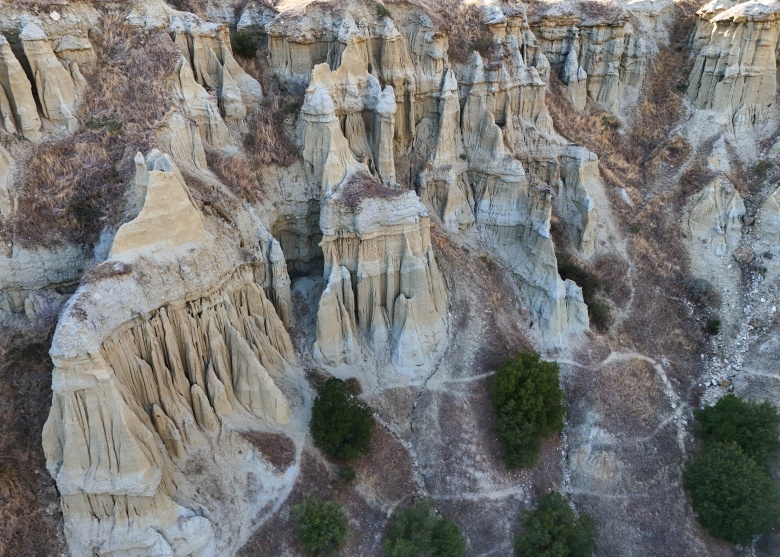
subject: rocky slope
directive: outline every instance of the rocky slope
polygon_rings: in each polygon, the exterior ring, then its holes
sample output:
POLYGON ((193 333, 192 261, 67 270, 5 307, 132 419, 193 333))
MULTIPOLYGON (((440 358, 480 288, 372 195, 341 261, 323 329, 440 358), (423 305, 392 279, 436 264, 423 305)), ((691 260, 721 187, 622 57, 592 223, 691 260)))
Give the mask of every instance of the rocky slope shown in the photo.
MULTIPOLYGON (((144 0, 137 2, 0 2, 0 207, 0 323, 11 340, 59 316, 51 347, 53 401, 41 434, 47 470, 56 483, 69 555, 296 555, 299 551, 290 537, 290 503, 317 491, 348 503, 356 533, 344 554, 375 555, 391 510, 417 495, 430 496, 464 531, 469 555, 509 555, 518 512, 554 488, 597 519, 599 555, 731 555, 737 551, 708 537, 697 525, 681 488, 680 472, 694 441, 688 422, 692 410, 732 389, 748 398, 780 400, 777 382, 780 218, 777 65, 780 55, 780 14, 776 1, 713 1, 703 6, 671 2, 393 1, 382 5, 362 0, 253 2, 144 0), (493 437, 489 379, 502 359, 526 347, 560 362, 569 411, 563 436, 548 440, 534 469, 508 472, 493 437), (359 460, 355 485, 329 488, 335 467, 313 448, 306 431, 317 376, 355 377, 379 418, 372 455, 359 460), (612 312, 612 322, 596 321, 593 302, 562 270, 570 262, 591 269, 602 282, 598 303, 612 312), (252 57, 230 42, 238 30, 261 46, 252 57), (719 336, 707 337, 704 325, 715 317, 723 323, 719 336)), ((770 556, 780 542, 769 536, 754 551, 770 556)), ((24 348, 9 341, 9 363, 24 348)), ((42 542, 38 554, 57 554, 42 542)))

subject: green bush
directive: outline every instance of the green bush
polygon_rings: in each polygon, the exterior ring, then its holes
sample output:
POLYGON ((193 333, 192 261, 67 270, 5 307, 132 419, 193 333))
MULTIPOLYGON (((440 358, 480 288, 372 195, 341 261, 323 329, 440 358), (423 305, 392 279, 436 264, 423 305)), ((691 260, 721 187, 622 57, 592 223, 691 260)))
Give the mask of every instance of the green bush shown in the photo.
POLYGON ((326 556, 332 554, 341 547, 349 534, 348 518, 341 506, 316 497, 310 497, 292 506, 293 526, 296 537, 309 556, 326 556))
POLYGON ((735 443, 712 442, 707 444, 686 467, 683 476, 683 483, 690 496, 693 509, 702 525, 714 536, 732 543, 749 544, 754 536, 767 533, 780 516, 780 490, 762 468, 735 443))
POLYGON ((581 267, 575 263, 559 257, 558 272, 562 280, 571 280, 577 284, 582 290, 583 298, 586 304, 590 304, 595 298, 596 293, 601 289, 601 282, 595 274, 581 267))
POLYGON ((323 386, 313 405, 310 429, 315 445, 330 456, 345 460, 353 460, 368 450, 374 420, 371 408, 358 398, 346 382, 336 378, 331 378, 323 386))
POLYGON ((699 435, 705 443, 715 442, 736 443, 750 457, 760 465, 766 465, 780 450, 780 416, 776 407, 767 401, 760 403, 745 402, 732 394, 723 397, 713 406, 695 412, 696 428, 699 435))
POLYGON ((505 461, 508 467, 528 467, 533 465, 538 454, 541 438, 563 428, 563 420, 566 410, 563 400, 564 395, 559 385, 558 363, 541 361, 538 354, 530 352, 523 352, 503 363, 493 379, 493 402, 498 420, 498 438, 504 452, 505 461))
POLYGON ((233 33, 231 37, 232 48, 234 54, 244 58, 252 58, 256 55, 258 48, 257 42, 251 33, 244 31, 238 31, 233 33))
POLYGON ((376 12, 377 18, 382 18, 387 17, 392 18, 392 14, 390 10, 385 6, 381 4, 377 4, 376 7, 376 12))
POLYGON ((564 498, 558 492, 551 492, 541 499, 537 508, 524 516, 524 532, 515 537, 515 556, 520 557, 591 557, 595 547, 596 531, 594 523, 588 515, 575 516, 574 512, 564 498))
POLYGON ((603 332, 608 330, 613 321, 613 317, 611 309, 607 303, 597 300, 587 303, 588 314, 590 323, 596 327, 596 329, 603 332))
POLYGON ((722 322, 719 317, 712 317, 707 320, 706 331, 709 335, 713 336, 718 335, 721 329, 722 322))
POLYGON ((455 523, 451 520, 438 517, 433 503, 426 499, 418 499, 409 508, 397 510, 382 543, 383 553, 388 557, 461 557, 465 551, 465 543, 455 523))
POLYGON ((347 483, 354 481, 356 478, 356 471, 353 467, 349 466, 340 466, 338 472, 338 477, 340 482, 347 483))

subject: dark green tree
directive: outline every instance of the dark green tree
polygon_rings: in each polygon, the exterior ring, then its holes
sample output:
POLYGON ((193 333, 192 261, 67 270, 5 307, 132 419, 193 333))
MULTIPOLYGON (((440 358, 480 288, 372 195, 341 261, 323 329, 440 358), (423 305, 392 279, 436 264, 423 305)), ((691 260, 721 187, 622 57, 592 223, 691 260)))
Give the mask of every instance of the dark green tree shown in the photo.
POLYGON ((515 557, 591 557, 595 546, 596 530, 592 519, 587 515, 577 516, 563 497, 558 492, 551 492, 541 499, 536 509, 524 515, 524 531, 515 538, 515 557))
POLYGON ((308 556, 317 557, 331 555, 342 546, 349 534, 348 518, 341 506, 324 500, 318 497, 308 497, 292 507, 294 533, 297 539, 302 544, 308 556))
POLYGON ((528 467, 533 465, 539 452, 540 441, 543 437, 563 428, 563 420, 566 410, 563 400, 564 394, 559 385, 558 363, 542 361, 537 353, 524 352, 502 364, 493 380, 493 402, 498 420, 498 439, 504 451, 505 461, 508 467, 528 467))
POLYGON ((232 47, 234 54, 244 58, 252 58, 255 56, 258 49, 258 44, 254 37, 251 33, 244 31, 238 31, 232 34, 231 39, 232 47))
POLYGON ((465 551, 465 543, 455 523, 451 520, 438 517, 433 503, 426 499, 419 499, 407 508, 398 510, 395 514, 382 544, 383 553, 388 557, 461 557, 465 551))
POLYGON ((370 441, 374 420, 371 408, 358 398, 346 382, 336 378, 331 378, 323 386, 313 405, 310 429, 316 446, 332 457, 351 461, 367 451, 370 441))
POLYGON ((780 490, 763 469, 735 443, 709 442, 686 467, 683 476, 683 483, 690 496, 692 506, 702 525, 714 536, 732 543, 749 544, 754 536, 767 533, 780 516, 780 490))
POLYGON ((766 465, 780 449, 780 416, 776 407, 767 401, 760 403, 747 402, 733 395, 728 395, 723 397, 713 406, 695 412, 697 432, 704 442, 733 442, 739 445, 745 453, 761 465, 766 465))

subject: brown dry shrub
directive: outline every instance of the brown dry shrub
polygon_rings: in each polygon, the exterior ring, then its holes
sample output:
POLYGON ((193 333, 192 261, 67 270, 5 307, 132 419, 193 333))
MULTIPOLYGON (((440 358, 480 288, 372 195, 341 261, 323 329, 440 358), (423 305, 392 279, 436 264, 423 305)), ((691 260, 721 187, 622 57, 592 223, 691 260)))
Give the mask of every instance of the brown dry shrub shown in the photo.
POLYGON ((370 175, 364 172, 356 172, 350 179, 341 192, 340 199, 343 205, 353 209, 359 206, 363 200, 370 198, 383 198, 387 199, 397 197, 405 193, 403 190, 389 188, 370 175))
POLYGON ((705 185, 713 179, 715 175, 707 166, 705 156, 699 156, 689 165, 680 177, 675 199, 681 205, 685 205, 690 197, 703 189, 705 185))
POLYGON ((256 166, 246 156, 239 154, 228 156, 217 150, 210 149, 206 151, 208 166, 226 186, 238 197, 251 202, 258 201, 262 196, 264 189, 261 176, 256 166))
MULTIPOLYGON (((617 25, 627 21, 629 17, 628 13, 624 10, 612 3, 592 0, 582 0, 579 2, 570 4, 563 17, 567 16, 576 22, 586 19, 617 25)), ((538 24, 545 18, 552 7, 559 8, 558 4, 537 0, 527 0, 525 4, 529 23, 538 24)), ((556 18, 561 18, 560 13, 556 13, 556 18)))
POLYGON ((265 97, 259 110, 247 118, 248 132, 244 136, 243 146, 257 165, 275 164, 285 166, 292 164, 299 155, 297 147, 290 134, 290 128, 303 104, 305 88, 302 84, 290 83, 282 83, 273 77, 269 70, 267 58, 262 50, 253 58, 236 58, 246 72, 261 83, 265 97))
POLYGON ((94 243, 103 227, 118 224, 122 211, 122 195, 134 169, 132 158, 137 151, 145 151, 153 146, 154 133, 170 106, 167 78, 174 70, 181 53, 165 32, 160 30, 137 32, 117 19, 106 17, 102 26, 90 35, 99 58, 95 69, 84 73, 88 86, 77 112, 82 124, 73 137, 41 144, 23 167, 18 215, 14 224, 15 238, 23 245, 53 245, 64 242, 94 243))
POLYGON ((65 551, 63 542, 62 521, 57 493, 54 484, 45 467, 45 459, 41 444, 41 432, 51 404, 51 363, 47 352, 54 320, 47 324, 39 322, 37 330, 28 330, 22 333, 0 330, 0 450, 0 555, 46 557, 63 555, 65 551))
POLYGON ((472 52, 476 50, 486 56, 493 44, 493 37, 483 18, 481 10, 476 3, 466 4, 461 0, 417 0, 413 2, 419 7, 430 17, 435 29, 447 35, 448 47, 448 58, 452 62, 461 64, 467 62, 472 52))
POLYGON ((290 438, 283 434, 277 433, 255 432, 241 432, 241 435, 255 447, 261 454, 263 459, 267 461, 279 470, 283 472, 295 462, 296 452, 296 448, 294 442, 290 438))
POLYGON ((105 261, 89 270, 82 276, 81 283, 86 284, 93 283, 105 279, 118 277, 128 275, 133 271, 132 266, 126 263, 118 261, 105 261))
POLYGON ((604 292, 616 305, 621 306, 629 301, 631 293, 631 288, 628 275, 629 271, 629 263, 618 255, 614 253, 600 255, 592 261, 591 267, 599 279, 604 292))

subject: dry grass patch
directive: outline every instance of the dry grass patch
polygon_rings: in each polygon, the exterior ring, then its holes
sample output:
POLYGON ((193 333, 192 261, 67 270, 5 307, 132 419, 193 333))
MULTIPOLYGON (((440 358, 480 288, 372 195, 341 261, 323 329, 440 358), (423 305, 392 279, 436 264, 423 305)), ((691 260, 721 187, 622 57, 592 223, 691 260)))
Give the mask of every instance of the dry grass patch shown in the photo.
POLYGON ((98 66, 85 75, 88 86, 77 110, 82 124, 73 137, 41 144, 23 167, 18 215, 14 225, 15 239, 25 246, 53 245, 65 242, 87 244, 94 243, 103 228, 119 224, 123 210, 122 195, 134 173, 133 156, 139 150, 145 152, 154 145, 154 133, 170 106, 167 80, 181 54, 165 31, 136 32, 120 20, 106 17, 101 28, 95 30, 93 44, 98 54, 98 66))
POLYGON ((217 150, 210 149, 206 151, 208 166, 227 187, 239 198, 252 202, 260 200, 265 189, 258 167, 244 155, 240 154, 229 156, 217 150))
POLYGON ((353 209, 359 206, 364 199, 374 198, 389 199, 398 197, 404 194, 405 190, 394 189, 387 187, 370 175, 364 172, 355 172, 344 187, 339 198, 343 205, 353 209))
POLYGON ((48 356, 48 348, 54 320, 47 323, 37 323, 37 329, 21 333, 0 329, 2 344, 0 348, 0 555, 53 557, 64 554, 62 523, 57 492, 45 466, 45 459, 41 444, 41 432, 51 404, 51 362, 48 356))
POLYGON ((294 441, 285 435, 277 433, 253 432, 242 432, 241 435, 255 447, 261 454, 263 459, 270 463, 279 470, 283 472, 295 462, 296 451, 294 441))
POLYGON ((248 132, 243 135, 243 147, 256 165, 267 165, 272 164, 288 167, 299 157, 298 149, 292 137, 294 124, 304 100, 305 85, 295 83, 282 83, 273 77, 269 70, 266 50, 262 49, 254 57, 248 58, 237 56, 236 60, 246 72, 261 84, 264 94, 264 98, 259 110, 250 115, 247 119, 248 132))

